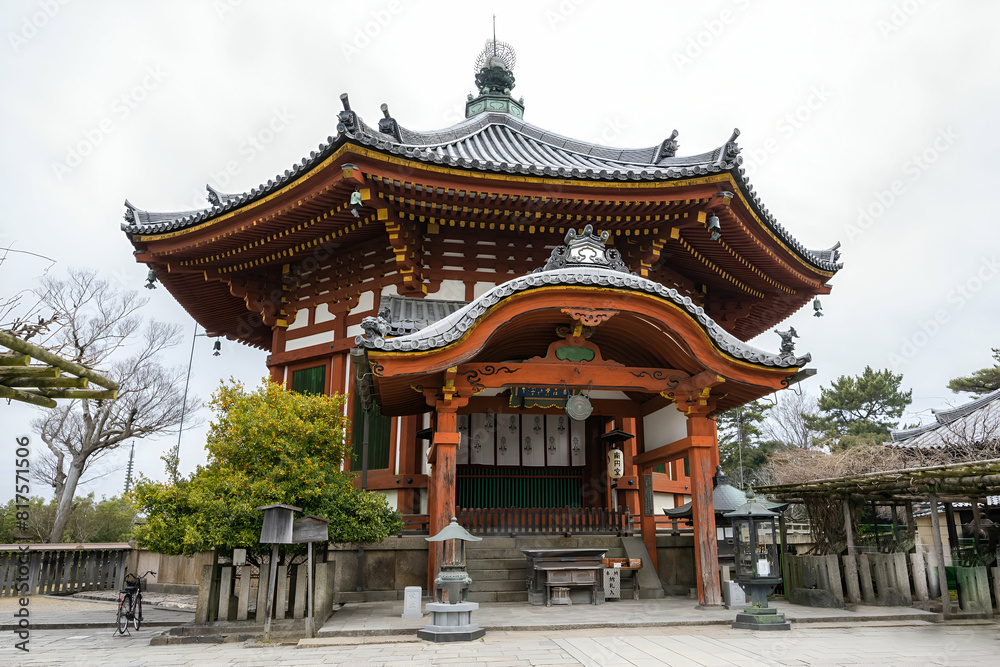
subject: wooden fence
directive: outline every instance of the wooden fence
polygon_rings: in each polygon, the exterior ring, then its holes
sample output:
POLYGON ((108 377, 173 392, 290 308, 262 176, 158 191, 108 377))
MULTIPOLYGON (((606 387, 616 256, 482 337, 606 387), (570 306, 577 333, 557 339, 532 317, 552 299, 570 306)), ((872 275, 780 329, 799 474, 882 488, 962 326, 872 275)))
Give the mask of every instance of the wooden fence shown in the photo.
POLYGON ((584 534, 615 534, 621 536, 632 536, 634 531, 631 516, 627 507, 621 507, 617 509, 568 507, 560 508, 458 508, 458 522, 471 533, 483 535, 584 534))
MULTIPOLYGON (((270 569, 265 561, 262 566, 204 565, 197 602, 195 623, 201 625, 216 622, 246 621, 251 625, 264 623, 270 569)), ((308 576, 307 564, 303 563, 294 566, 280 565, 276 568, 276 587, 272 619, 306 619, 308 592, 307 586, 308 576)), ((332 611, 335 562, 316 562, 314 566, 314 597, 313 614, 316 624, 322 624, 332 611)))
POLYGON ((105 544, 50 544, 28 545, 0 545, 0 596, 17 596, 41 594, 68 595, 77 592, 92 590, 120 589, 123 583, 126 559, 132 547, 124 543, 105 544))

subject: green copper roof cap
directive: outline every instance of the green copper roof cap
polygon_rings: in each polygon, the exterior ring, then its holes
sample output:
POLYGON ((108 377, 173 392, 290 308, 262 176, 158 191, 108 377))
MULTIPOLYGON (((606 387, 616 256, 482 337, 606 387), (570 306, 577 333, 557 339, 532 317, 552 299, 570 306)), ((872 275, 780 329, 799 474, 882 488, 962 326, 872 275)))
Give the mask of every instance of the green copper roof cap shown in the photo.
POLYGON ((491 112, 507 113, 518 118, 523 118, 523 98, 516 101, 511 97, 511 91, 515 85, 515 78, 512 71, 516 61, 516 53, 510 44, 496 40, 495 35, 492 40, 488 40, 476 60, 475 66, 476 72, 475 82, 479 93, 477 97, 469 94, 466 106, 466 118, 482 113, 491 112))
POLYGON ((452 517, 450 524, 433 536, 424 539, 429 542, 431 541, 438 542, 453 539, 457 539, 467 541, 480 541, 484 538, 474 536, 457 523, 457 517, 452 517))
POLYGON ((747 502, 736 510, 722 515, 728 518, 760 518, 777 517, 778 513, 774 512, 769 509, 762 503, 757 501, 751 489, 747 494, 747 502))

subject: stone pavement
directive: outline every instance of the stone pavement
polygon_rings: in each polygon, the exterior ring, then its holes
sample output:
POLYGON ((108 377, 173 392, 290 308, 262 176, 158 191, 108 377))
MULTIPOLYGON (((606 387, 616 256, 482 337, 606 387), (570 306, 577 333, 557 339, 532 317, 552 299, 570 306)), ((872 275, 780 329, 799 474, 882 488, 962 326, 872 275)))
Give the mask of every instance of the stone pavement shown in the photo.
MULTIPOLYGON (((547 607, 530 605, 524 602, 506 603, 484 603, 473 615, 473 621, 490 631, 510 631, 548 629, 584 629, 614 627, 657 627, 665 625, 729 625, 738 612, 723 608, 697 609, 694 599, 668 597, 660 599, 610 601, 602 605, 579 604, 547 607)), ((367 603, 348 603, 336 612, 316 634, 321 637, 409 634, 428 624, 429 616, 419 619, 402 619, 402 601, 367 603)), ((836 622, 853 623, 880 621, 939 621, 942 615, 913 608, 858 606, 852 610, 816 608, 790 604, 780 601, 770 603, 795 624, 821 622, 836 622)))
MULTIPOLYGON (((34 629, 92 629, 107 628, 109 632, 113 632, 117 611, 117 601, 95 601, 66 597, 36 595, 31 597, 28 607, 30 621, 34 629)), ((143 592, 143 627, 162 628, 193 622, 194 618, 194 610, 169 609, 150 604, 147 595, 143 592)), ((0 601, 0 633, 9 634, 13 628, 16 620, 12 613, 18 609, 18 598, 2 597, 0 601)), ((0 657, 0 665, 4 664, 4 659, 0 657)))
MULTIPOLYGON (((197 595, 191 595, 159 593, 143 590, 143 603, 160 607, 196 611, 197 595)), ((91 591, 74 594, 70 597, 86 600, 112 601, 117 603, 119 592, 115 590, 105 590, 103 591, 91 591)))
POLYGON ((998 664, 1000 653, 1000 627, 994 622, 932 624, 920 621, 899 621, 910 624, 889 627, 882 623, 864 623, 833 627, 821 622, 797 625, 789 632, 763 633, 717 626, 675 626, 640 628, 568 629, 533 632, 490 632, 481 640, 460 644, 431 644, 408 636, 339 638, 318 641, 345 643, 330 645, 293 645, 251 646, 238 644, 159 646, 148 646, 149 633, 143 630, 128 637, 111 637, 110 632, 32 630, 28 653, 15 650, 13 632, 0 633, 0 664, 15 667, 69 665, 112 667, 119 665, 166 665, 177 667, 212 665, 298 665, 481 665, 494 667, 552 665, 570 665, 640 667, 652 665, 699 666, 760 665, 913 665, 985 666, 998 664))

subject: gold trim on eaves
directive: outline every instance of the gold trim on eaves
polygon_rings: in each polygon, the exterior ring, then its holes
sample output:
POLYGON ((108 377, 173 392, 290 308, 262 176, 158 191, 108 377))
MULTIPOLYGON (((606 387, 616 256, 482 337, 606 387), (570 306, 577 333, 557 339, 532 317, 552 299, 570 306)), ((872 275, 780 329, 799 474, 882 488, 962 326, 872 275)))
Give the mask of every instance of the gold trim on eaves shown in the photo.
POLYGON ((420 170, 488 181, 543 184, 557 182, 563 185, 586 188, 605 187, 610 185, 623 190, 636 190, 677 187, 724 182, 730 185, 733 191, 756 222, 775 242, 809 270, 827 277, 832 277, 835 273, 826 271, 806 262, 800 255, 772 232, 758 217, 729 173, 670 181, 615 182, 587 180, 573 180, 462 170, 400 158, 349 143, 345 143, 330 156, 312 169, 284 187, 242 207, 206 221, 196 226, 172 232, 152 235, 133 235, 133 241, 145 243, 173 238, 182 235, 196 232, 262 205, 284 194, 324 169, 348 152, 392 164, 403 166, 416 172, 420 170))

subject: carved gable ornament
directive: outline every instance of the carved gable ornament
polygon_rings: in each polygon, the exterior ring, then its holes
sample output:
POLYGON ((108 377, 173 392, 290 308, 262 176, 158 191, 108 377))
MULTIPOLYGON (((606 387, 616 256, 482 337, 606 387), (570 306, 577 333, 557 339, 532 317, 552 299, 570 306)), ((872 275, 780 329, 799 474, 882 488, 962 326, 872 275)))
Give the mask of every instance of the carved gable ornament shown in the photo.
POLYGON ((606 248, 606 243, 610 236, 609 231, 604 231, 598 236, 593 233, 593 225, 587 224, 580 235, 572 228, 568 230, 564 238, 565 245, 554 248, 545 266, 540 269, 536 269, 534 273, 566 268, 599 267, 628 274, 632 274, 622 260, 619 251, 613 248, 606 248))

